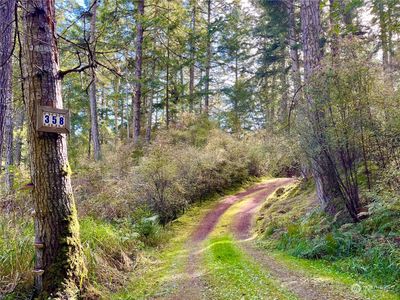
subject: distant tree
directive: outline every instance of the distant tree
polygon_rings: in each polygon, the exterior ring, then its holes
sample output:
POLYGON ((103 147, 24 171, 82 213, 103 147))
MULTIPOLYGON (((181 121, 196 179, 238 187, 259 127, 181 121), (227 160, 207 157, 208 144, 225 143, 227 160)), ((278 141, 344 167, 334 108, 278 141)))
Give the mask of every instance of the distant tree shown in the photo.
POLYGON ((194 106, 194 94, 195 82, 194 84, 195 76, 195 63, 196 39, 197 39, 196 34, 197 34, 196 21, 197 5, 195 0, 191 0, 190 4, 191 8, 191 33, 189 37, 190 46, 189 77, 189 103, 190 111, 193 112, 194 106))
POLYGON ((92 65, 91 70, 91 80, 89 88, 90 117, 91 119, 91 139, 93 143, 93 147, 94 159, 97 161, 101 159, 101 153, 100 138, 98 120, 97 99, 96 92, 97 94, 96 84, 97 78, 95 68, 96 70, 96 28, 97 14, 98 0, 94 0, 91 5, 90 12, 90 27, 88 43, 89 64, 92 65))
POLYGON ((213 29, 212 27, 211 18, 212 0, 206 0, 207 6, 207 23, 206 49, 207 55, 206 53, 205 74, 205 89, 204 94, 205 92, 204 110, 206 115, 210 114, 209 113, 210 99, 210 90, 211 72, 212 50, 213 29))
POLYGON ((140 0, 137 2, 137 6, 136 41, 136 54, 135 77, 136 77, 134 101, 133 102, 134 118, 133 131, 134 129, 133 140, 136 145, 139 141, 141 124, 141 102, 142 92, 143 54, 143 48, 144 30, 143 26, 144 10, 145 5, 144 0, 140 0))

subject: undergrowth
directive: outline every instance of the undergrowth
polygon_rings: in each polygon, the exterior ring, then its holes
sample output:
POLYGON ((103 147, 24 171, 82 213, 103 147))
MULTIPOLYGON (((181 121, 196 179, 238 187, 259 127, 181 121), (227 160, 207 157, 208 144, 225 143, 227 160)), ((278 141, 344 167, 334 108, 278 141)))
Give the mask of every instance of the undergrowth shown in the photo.
POLYGON ((365 194, 366 207, 368 207, 368 218, 358 223, 344 223, 339 220, 340 216, 331 217, 321 212, 314 200, 315 196, 312 186, 308 185, 304 186, 297 184, 284 191, 279 191, 265 203, 258 221, 258 231, 263 235, 262 244, 267 248, 281 251, 295 257, 316 260, 326 261, 330 267, 342 272, 360 276, 378 288, 400 293, 400 250, 399 246, 400 240, 400 220, 399 197, 392 193, 371 193, 365 194))

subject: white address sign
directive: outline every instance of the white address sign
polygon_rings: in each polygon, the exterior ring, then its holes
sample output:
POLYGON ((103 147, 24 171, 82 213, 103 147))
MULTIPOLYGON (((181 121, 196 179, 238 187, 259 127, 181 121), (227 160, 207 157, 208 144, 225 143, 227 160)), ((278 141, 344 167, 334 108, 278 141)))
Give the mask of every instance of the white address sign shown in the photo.
POLYGON ((43 106, 39 106, 37 113, 37 131, 43 132, 64 133, 69 133, 70 129, 70 115, 68 110, 62 109, 58 109, 51 107, 43 106))

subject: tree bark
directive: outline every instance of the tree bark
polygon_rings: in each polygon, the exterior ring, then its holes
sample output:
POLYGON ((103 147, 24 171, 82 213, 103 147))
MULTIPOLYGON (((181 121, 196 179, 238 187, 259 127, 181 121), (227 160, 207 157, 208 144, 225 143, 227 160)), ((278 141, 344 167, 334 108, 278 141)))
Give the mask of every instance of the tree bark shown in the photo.
MULTIPOLYGON (((311 138, 311 142, 306 146, 311 153, 310 157, 312 173, 316 183, 317 195, 319 201, 323 209, 330 213, 337 213, 332 200, 337 196, 340 189, 336 180, 335 169, 326 153, 327 149, 324 127, 324 113, 320 107, 319 108, 316 101, 306 87, 305 95, 307 103, 307 114, 310 122, 311 138)), ((319 0, 301 0, 301 24, 303 36, 304 76, 306 84, 310 84, 313 75, 319 66, 322 55, 320 47, 320 34, 321 32, 319 0)))
POLYGON ((167 44, 167 57, 166 76, 166 88, 165 86, 166 92, 165 90, 166 95, 165 100, 166 98, 165 108, 166 124, 166 128, 169 129, 170 119, 170 107, 169 94, 170 74, 170 69, 169 62, 170 58, 169 41, 169 34, 167 38, 168 39, 167 44))
POLYGON ((13 163, 14 165, 13 148, 13 144, 14 140, 13 133, 13 104, 13 100, 11 96, 7 105, 7 109, 5 125, 5 159, 6 157, 5 166, 5 185, 7 194, 13 193, 14 178, 13 163))
POLYGON ((32 182, 33 184, 32 197, 35 213, 35 287, 36 293, 40 299, 76 299, 86 273, 79 233, 79 225, 72 191, 67 151, 66 135, 54 133, 44 133, 36 131, 37 109, 38 105, 62 108, 61 84, 59 80, 59 60, 56 36, 55 0, 22 0, 23 11, 23 63, 24 95, 27 110, 28 122, 28 135, 32 182))
POLYGON ((7 111, 7 104, 11 103, 12 93, 12 62, 13 40, 13 35, 15 8, 15 0, 0 1, 0 173, 1 171, 4 137, 4 130, 7 111))
POLYGON ((189 78, 189 106, 190 112, 193 112, 194 108, 194 78, 195 72, 194 67, 195 67, 194 63, 195 55, 195 48, 196 20, 196 1, 192 0, 191 2, 192 12, 192 18, 191 22, 192 30, 190 40, 190 57, 189 78))
MULTIPOLYGON (((146 143, 150 143, 151 137, 152 126, 153 112, 153 105, 154 99, 153 99, 155 94, 154 92, 154 88, 152 88, 150 97, 149 98, 148 109, 147 122, 145 139, 146 143)), ((153 60, 152 72, 151 77, 153 81, 155 77, 156 67, 156 62, 157 61, 153 60)))
POLYGON ((95 70, 95 61, 96 57, 95 53, 96 49, 96 26, 97 14, 98 0, 94 0, 91 7, 90 33, 89 40, 89 61, 93 66, 91 69, 91 83, 89 89, 90 114, 91 116, 91 139, 93 143, 93 149, 94 159, 97 161, 101 159, 101 151, 99 130, 98 119, 97 99, 96 94, 96 86, 97 78, 95 70))
POLYGON ((137 5, 138 5, 137 10, 137 22, 136 29, 137 33, 136 40, 136 60, 135 73, 136 77, 135 92, 133 104, 133 110, 134 108, 133 117, 133 131, 134 129, 133 140, 134 144, 138 144, 140 135, 141 123, 141 106, 142 84, 141 82, 142 78, 143 50, 144 31, 143 27, 144 7, 144 0, 138 0, 137 5))
POLYGON ((300 71, 300 66, 298 48, 297 49, 298 43, 298 36, 296 32, 296 25, 294 5, 294 0, 287 0, 286 4, 287 8, 288 20, 288 35, 289 53, 291 61, 291 75, 293 83, 294 91, 294 95, 293 100, 296 105, 301 97, 301 89, 302 83, 300 71))
POLYGON ((25 116, 24 108, 18 108, 16 111, 16 120, 15 127, 16 131, 15 144, 15 149, 14 160, 15 166, 19 167, 21 162, 22 154, 22 144, 23 146, 22 135, 23 127, 25 116))
MULTIPOLYGON (((320 17, 320 13, 319 8, 320 0, 301 0, 301 24, 303 36, 304 71, 305 79, 309 80, 314 73, 315 69, 319 67, 321 58, 320 39, 321 30, 320 17)), ((309 101, 313 102, 313 98, 312 100, 311 97, 307 97, 309 101)))
POLYGON ((212 48, 211 50, 212 44, 211 23, 211 0, 207 0, 207 54, 205 72, 206 72, 205 85, 205 97, 204 110, 206 115, 210 114, 209 113, 209 105, 210 87, 209 89, 210 83, 210 72, 211 68, 212 52, 212 48))
MULTIPOLYGON (((114 113, 113 111, 114 123, 115 143, 115 145, 117 141, 120 137, 118 121, 119 117, 119 108, 120 90, 121 80, 119 76, 114 83, 114 95, 115 95, 113 99, 113 107, 114 113)), ((121 125, 122 127, 122 122, 121 125)))

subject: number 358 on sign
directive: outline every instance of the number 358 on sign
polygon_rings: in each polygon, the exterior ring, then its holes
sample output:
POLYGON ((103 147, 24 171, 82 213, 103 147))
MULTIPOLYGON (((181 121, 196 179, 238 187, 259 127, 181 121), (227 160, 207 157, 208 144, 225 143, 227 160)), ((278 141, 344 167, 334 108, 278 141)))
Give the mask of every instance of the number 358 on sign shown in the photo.
POLYGON ((69 111, 64 109, 58 109, 51 107, 39 106, 37 116, 37 131, 45 132, 62 133, 69 133, 70 123, 70 118, 69 111))

